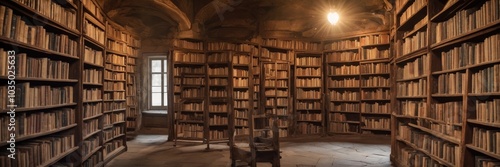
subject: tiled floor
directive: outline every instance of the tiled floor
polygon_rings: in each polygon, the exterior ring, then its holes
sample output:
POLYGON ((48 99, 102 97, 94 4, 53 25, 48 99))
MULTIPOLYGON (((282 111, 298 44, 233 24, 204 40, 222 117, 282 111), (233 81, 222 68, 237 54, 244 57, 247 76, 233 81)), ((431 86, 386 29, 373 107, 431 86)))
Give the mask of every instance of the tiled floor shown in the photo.
MULTIPOLYGON (((325 167, 329 166, 338 167, 358 166, 375 167, 390 167, 391 163, 389 159, 390 149, 390 136, 383 136, 349 135, 351 136, 309 137, 298 137, 280 142, 282 153, 281 166, 286 167, 325 167)), ((113 167, 156 167, 160 166, 169 167, 229 167, 230 163, 228 147, 226 144, 212 144, 209 151, 205 150, 206 145, 191 143, 180 143, 177 147, 173 147, 173 142, 166 142, 168 136, 162 135, 139 135, 133 140, 128 142, 128 151, 117 157, 106 166, 113 167)), ((257 166, 271 166, 270 164, 260 163, 257 166)))

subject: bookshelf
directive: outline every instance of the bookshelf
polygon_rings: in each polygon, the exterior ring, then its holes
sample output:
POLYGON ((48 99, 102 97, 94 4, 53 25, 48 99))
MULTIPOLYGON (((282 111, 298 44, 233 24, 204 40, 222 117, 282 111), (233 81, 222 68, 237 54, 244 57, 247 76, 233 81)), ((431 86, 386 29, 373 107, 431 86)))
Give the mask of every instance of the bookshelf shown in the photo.
MULTIPOLYGON (((209 120, 208 116, 209 114, 206 109, 208 106, 207 95, 209 91, 207 87, 207 74, 209 74, 207 67, 207 60, 208 58, 203 50, 203 42, 177 39, 173 43, 175 49, 172 54, 172 58, 174 75, 174 92, 173 96, 174 102, 174 122, 175 126, 174 139, 176 143, 178 140, 191 141, 207 141, 209 138, 208 124, 209 120)), ((207 142, 207 149, 209 146, 209 142, 207 142)))
MULTIPOLYGON (((324 122, 323 115, 323 79, 322 70, 323 72, 322 64, 323 56, 321 52, 313 52, 316 50, 309 50, 311 51, 297 52, 295 62, 295 82, 294 97, 296 126, 296 130, 295 134, 300 135, 323 134, 324 122)), ((307 49, 317 49, 317 45, 308 45, 308 43, 297 44, 297 49, 306 49, 301 46, 303 45, 309 47, 307 49)))
POLYGON ((232 78, 230 74, 231 68, 231 48, 222 47, 228 45, 228 43, 213 43, 208 43, 206 47, 210 50, 207 53, 207 66, 209 83, 208 84, 208 114, 208 129, 209 133, 208 142, 212 143, 224 141, 228 142, 229 136, 228 131, 230 127, 229 121, 231 120, 230 115, 233 100, 232 99, 232 91, 230 86, 232 78))
POLYGON ((232 91, 233 108, 232 106, 233 115, 232 119, 233 123, 232 128, 234 128, 235 135, 239 136, 246 135, 250 135, 250 125, 251 117, 247 117, 253 112, 253 85, 251 81, 252 77, 252 56, 250 52, 240 51, 231 53, 232 59, 231 64, 232 68, 231 75, 232 91))
MULTIPOLYGON (((291 123, 293 113, 291 112, 293 111, 290 105, 290 92, 289 88, 291 84, 290 83, 290 63, 286 62, 262 62, 262 74, 264 78, 263 84, 261 89, 263 90, 264 96, 263 100, 262 100, 264 112, 260 117, 265 117, 262 115, 276 115, 276 121, 277 121, 279 137, 281 138, 288 137, 291 132, 289 128, 291 123)), ((260 122, 255 122, 255 127, 268 128, 272 125, 271 120, 267 121, 262 121, 260 122)), ((259 116, 255 114, 254 118, 258 118, 259 116)), ((254 131, 258 131, 259 129, 255 128, 254 131)))
POLYGON ((392 150, 391 159, 401 165, 411 166, 411 164, 425 162, 442 166, 483 166, 492 165, 500 161, 498 149, 492 147, 497 145, 499 127, 495 109, 491 108, 496 105, 499 98, 498 75, 500 58, 498 54, 499 24, 500 16, 493 11, 498 11, 500 0, 489 0, 476 2, 448 0, 450 1, 409 1, 396 6, 396 11, 400 11, 396 22, 399 26, 395 37, 397 41, 397 57, 395 61, 396 81, 396 102, 393 106, 393 135, 392 150), (482 18, 476 22, 470 22, 471 18, 482 18), (408 45, 405 41, 412 41, 412 45, 408 45), (435 152, 436 147, 442 154, 435 152))
POLYGON ((361 103, 360 88, 360 62, 361 58, 360 51, 360 36, 356 36, 330 41, 325 41, 324 43, 325 65, 325 73, 327 76, 325 80, 327 88, 326 92, 328 96, 327 116, 328 120, 327 125, 327 133, 330 134, 334 133, 341 134, 351 134, 360 133, 360 101, 361 103))
MULTIPOLYGON (((10 161, 5 154, 1 154, 0 161, 1 166, 48 166, 56 165, 69 166, 102 166, 108 161, 126 150, 125 139, 119 136, 124 136, 125 131, 114 130, 114 140, 106 141, 108 133, 103 125, 106 121, 114 127, 123 127, 125 111, 119 101, 125 102, 125 87, 118 91, 113 83, 109 89, 108 75, 111 70, 111 77, 115 77, 114 73, 125 72, 125 68, 120 68, 117 62, 107 61, 108 49, 106 42, 106 19, 97 3, 91 0, 79 1, 48 1, 35 5, 35 0, 22 1, 21 0, 0 2, 0 17, 2 21, 0 35, 0 60, 2 67, 7 66, 7 59, 14 51, 16 60, 16 95, 15 102, 17 104, 16 113, 16 147, 16 161, 10 161), (116 110, 112 113, 105 113, 104 108, 114 105, 116 110), (34 148, 43 146, 53 147, 43 152, 34 148), (110 105, 104 102, 111 100, 117 103, 110 105)), ((0 95, 7 97, 9 76, 7 71, 3 68, 0 72, 0 95)), ((2 149, 9 147, 7 143, 9 132, 2 129, 0 143, 2 149)), ((1 113, 8 113, 6 102, 0 102, 1 113)), ((9 119, 6 114, 0 118, 0 122, 8 123, 9 119)))

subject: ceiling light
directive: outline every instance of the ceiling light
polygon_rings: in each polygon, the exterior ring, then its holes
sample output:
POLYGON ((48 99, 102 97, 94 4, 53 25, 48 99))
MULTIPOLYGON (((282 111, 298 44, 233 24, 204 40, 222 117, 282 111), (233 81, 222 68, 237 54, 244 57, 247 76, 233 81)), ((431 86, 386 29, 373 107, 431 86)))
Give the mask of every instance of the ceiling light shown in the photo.
POLYGON ((327 16, 327 18, 330 23, 330 24, 335 25, 339 20, 339 14, 336 12, 329 12, 327 16))

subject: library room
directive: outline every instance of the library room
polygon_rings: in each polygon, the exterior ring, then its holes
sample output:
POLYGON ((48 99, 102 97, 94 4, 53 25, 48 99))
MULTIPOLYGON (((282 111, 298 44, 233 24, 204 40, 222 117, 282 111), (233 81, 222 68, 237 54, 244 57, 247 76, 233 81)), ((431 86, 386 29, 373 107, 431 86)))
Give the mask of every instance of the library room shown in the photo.
POLYGON ((0 167, 281 167, 500 167, 500 0, 0 0, 0 167))

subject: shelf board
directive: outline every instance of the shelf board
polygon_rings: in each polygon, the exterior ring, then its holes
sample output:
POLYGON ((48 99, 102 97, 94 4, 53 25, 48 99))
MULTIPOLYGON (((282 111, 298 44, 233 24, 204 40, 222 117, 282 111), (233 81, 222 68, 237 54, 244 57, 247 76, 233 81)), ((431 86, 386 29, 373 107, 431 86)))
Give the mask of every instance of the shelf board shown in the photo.
POLYGON ((483 97, 498 96, 500 96, 500 92, 494 92, 492 93, 469 93, 468 96, 483 97))
POLYGON ((309 89, 319 89, 323 87, 319 86, 296 86, 296 88, 309 89))
POLYGON ((83 83, 84 86, 103 86, 103 84, 99 83, 83 83))
POLYGON ((426 79, 427 77, 427 75, 422 75, 424 76, 412 77, 413 78, 399 79, 395 81, 397 82, 404 82, 418 80, 422 79, 426 79))
POLYGON ((361 127, 361 130, 370 131, 385 131, 390 132, 391 130, 390 129, 386 129, 372 128, 367 128, 363 127, 362 129, 361 127))
POLYGON ((500 128, 500 123, 489 123, 476 120, 472 119, 467 119, 467 122, 479 125, 492 127, 495 128, 500 128))
POLYGON ((297 78, 321 78, 322 76, 308 75, 296 75, 297 78))
POLYGON ((371 76, 386 75, 390 75, 390 73, 363 73, 359 75, 364 76, 371 76))
POLYGON ((359 47, 354 47, 356 48, 352 48, 336 49, 329 49, 322 51, 325 52, 329 53, 332 52, 342 52, 355 51, 359 51, 359 47))
POLYGON ((363 99, 360 101, 389 101, 392 99, 363 99))
POLYGON ((99 129, 97 130, 96 131, 89 134, 83 137, 83 141, 84 140, 102 131, 99 129))
POLYGON ((424 95, 425 96, 401 96, 395 97, 398 99, 425 99, 428 97, 424 95))
POLYGON ((460 140, 457 139, 453 137, 446 135, 443 134, 439 132, 423 127, 410 123, 408 125, 412 127, 428 133, 428 134, 432 134, 431 135, 447 141, 448 142, 453 143, 457 145, 460 145, 460 140))
MULTIPOLYGON (((45 132, 38 133, 34 134, 27 135, 19 137, 16 136, 16 143, 27 140, 35 138, 52 134, 60 132, 73 128, 77 126, 77 124, 73 124, 71 125, 57 129, 45 132)), ((1 141, 3 142, 0 142, 0 147, 2 147, 7 145, 10 144, 5 141, 1 141)))
POLYGON ((327 75, 330 77, 350 77, 354 76, 358 77, 361 75, 359 74, 345 74, 341 75, 327 75))
POLYGON ((72 148, 64 151, 64 152, 54 157, 53 157, 45 162, 46 163, 41 164, 40 167, 50 166, 56 163, 63 158, 79 149, 79 148, 80 147, 76 146, 72 148))
POLYGON ((198 124, 204 124, 204 121, 189 120, 177 120, 177 122, 181 123, 185 123, 198 124))
POLYGON ((339 123, 344 123, 355 124, 359 124, 362 122, 356 121, 330 121, 328 122, 339 123))
POLYGON ((319 108, 311 108, 307 109, 301 108, 303 109, 299 108, 296 108, 296 110, 301 111, 320 111, 323 109, 319 108))
POLYGON ((400 9, 399 8, 397 12, 396 10, 396 15, 398 16, 402 14, 402 12, 406 11, 406 9, 415 1, 413 0, 406 0, 406 2, 402 5, 400 9))
POLYGON ((92 103, 103 102, 103 99, 100 99, 96 100, 84 100, 83 103, 92 103))
POLYGON ((409 53, 405 54, 402 55, 397 58, 396 57, 396 62, 406 61, 406 60, 421 56, 427 54, 427 50, 428 48, 429 47, 425 46, 421 48, 413 51, 409 53))
MULTIPOLYGON (((123 52, 117 51, 116 50, 106 49, 106 53, 109 53, 119 55, 123 57, 128 56, 128 54, 123 52)), ((122 66, 124 65, 119 65, 122 66)))
MULTIPOLYGON (((70 103, 66 104, 53 105, 41 106, 36 107, 22 108, 15 108, 15 111, 18 112, 25 112, 32 111, 43 110, 59 108, 66 107, 75 106, 78 104, 76 103, 70 103)), ((11 110, 9 109, 5 109, 1 111, 0 114, 9 112, 11 110)))
POLYGON ((126 152, 126 147, 124 146, 120 146, 122 147, 117 148, 113 151, 109 153, 108 154, 105 158, 104 156, 104 164, 106 164, 116 157, 117 156, 125 152, 126 152))
POLYGON ((433 119, 434 118, 422 117, 418 117, 421 119, 427 120, 435 123, 448 125, 457 126, 463 126, 463 124, 461 123, 451 123, 439 120, 433 119))
POLYGON ((377 44, 370 44, 362 45, 360 46, 364 48, 367 47, 389 47, 390 45, 390 43, 379 43, 377 44))
POLYGON ((84 60, 84 65, 86 66, 90 66, 100 68, 105 68, 103 67, 105 66, 96 64, 89 62, 85 62, 84 60))
POLYGON ((494 60, 480 63, 467 66, 468 68, 473 69, 480 67, 483 67, 487 65, 499 64, 500 63, 500 59, 496 60, 494 60))
POLYGON ((392 87, 388 86, 365 86, 361 87, 361 89, 389 89, 392 87))
MULTIPOLYGON (((71 79, 54 79, 44 78, 26 77, 16 77, 15 80, 18 81, 31 81, 46 82, 50 82, 67 83, 77 83, 78 81, 79 80, 71 79)), ((0 76, 0 80, 8 80, 8 77, 6 76, 0 76)))
POLYGON ((83 117, 83 121, 85 121, 97 118, 101 117, 103 114, 98 114, 90 117, 84 118, 83 117))
POLYGON ((209 124, 209 126, 214 127, 226 126, 230 126, 227 124, 209 124))
POLYGON ((317 123, 321 123, 324 121, 320 120, 296 120, 299 122, 304 122, 317 123))
POLYGON ((451 73, 457 72, 464 71, 468 68, 466 67, 461 67, 454 69, 444 70, 440 71, 432 72, 432 75, 437 75, 451 73))
POLYGON ((397 118, 402 118, 413 119, 417 119, 421 117, 416 116, 402 115, 400 115, 392 113, 391 115, 397 118))
POLYGON ((346 103, 358 103, 361 101, 359 100, 330 100, 330 102, 346 103))
POLYGON ((327 133, 332 134, 345 134, 352 135, 359 134, 359 132, 332 132, 330 131, 327 133))
POLYGON ((360 114, 360 112, 359 111, 355 112, 349 111, 330 111, 328 112, 335 113, 339 113, 354 114, 360 114))
POLYGON ((390 113, 373 113, 361 112, 362 115, 376 115, 389 116, 392 114, 390 113))
POLYGON ((456 98, 463 97, 463 94, 433 94, 430 96, 437 98, 456 98))
POLYGON ((91 151, 86 155, 82 158, 82 162, 84 162, 94 154, 99 151, 102 147, 103 146, 99 146, 97 147, 93 150, 91 151))
MULTIPOLYGON (((95 47, 100 48, 97 50, 104 50, 105 47, 104 44, 102 44, 94 39, 86 35, 84 35, 84 40, 86 44, 89 43, 94 46, 93 47, 93 48, 95 47)), ((89 45, 84 45, 87 46, 89 45)))
POLYGON ((124 137, 126 135, 124 134, 121 134, 114 136, 109 139, 104 141, 104 143, 107 143, 115 139, 117 139, 121 137, 124 137))
POLYGON ((356 87, 330 87, 327 89, 358 89, 362 88, 358 86, 356 87))
POLYGON ((500 159, 500 155, 498 154, 494 154, 496 153, 489 152, 481 148, 474 146, 471 144, 466 144, 467 149, 468 148, 476 151, 489 156, 494 158, 498 160, 500 159))

